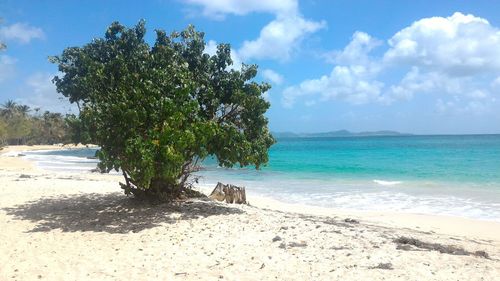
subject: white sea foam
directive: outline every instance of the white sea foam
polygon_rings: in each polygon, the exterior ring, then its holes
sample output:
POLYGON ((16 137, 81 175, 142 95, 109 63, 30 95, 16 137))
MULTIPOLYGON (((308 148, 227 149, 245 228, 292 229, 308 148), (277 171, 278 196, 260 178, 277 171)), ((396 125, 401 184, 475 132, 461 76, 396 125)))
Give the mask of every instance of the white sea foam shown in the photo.
POLYGON ((377 179, 373 180, 374 183, 384 186, 391 186, 398 185, 402 183, 401 181, 390 181, 378 180, 377 179))
POLYGON ((16 157, 20 155, 21 153, 22 155, 22 152, 16 151, 11 151, 9 152, 8 152, 1 154, 2 156, 9 157, 16 157))
POLYGON ((42 169, 53 171, 68 172, 78 173, 85 172, 89 172, 97 166, 98 160, 96 159, 91 159, 84 157, 80 157, 69 155, 51 155, 49 150, 42 151, 31 151, 21 152, 25 155, 24 158, 35 163, 36 166, 42 169))
POLYGON ((474 198, 466 191, 454 185, 450 194, 446 186, 433 185, 434 188, 424 188, 417 182, 392 182, 388 185, 370 181, 314 180, 306 180, 288 179, 280 177, 264 177, 250 180, 239 178, 232 178, 220 173, 210 175, 206 174, 200 181, 199 186, 205 189, 214 187, 217 181, 246 186, 248 193, 271 198, 287 203, 293 203, 347 210, 368 211, 388 211, 424 214, 445 215, 495 221, 500 221, 500 197, 494 191, 474 190, 474 198), (370 188, 376 185, 382 185, 377 189, 370 188), (397 190, 390 187, 399 184, 397 190))
POLYGON ((91 167, 93 166, 79 166, 73 165, 75 166, 65 165, 41 165, 40 164, 41 168, 48 170, 61 171, 71 170, 78 171, 88 171, 94 168, 91 167))

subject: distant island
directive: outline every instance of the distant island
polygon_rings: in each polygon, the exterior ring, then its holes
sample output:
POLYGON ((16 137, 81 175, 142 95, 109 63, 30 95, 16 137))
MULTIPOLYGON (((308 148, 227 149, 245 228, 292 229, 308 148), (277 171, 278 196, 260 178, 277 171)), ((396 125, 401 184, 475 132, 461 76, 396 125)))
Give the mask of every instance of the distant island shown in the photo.
POLYGON ((305 133, 283 132, 272 132, 272 135, 276 138, 315 138, 338 137, 360 137, 381 136, 409 136, 413 134, 395 132, 397 131, 390 131, 386 130, 369 132, 351 132, 347 130, 339 130, 337 131, 324 132, 314 133, 305 133))

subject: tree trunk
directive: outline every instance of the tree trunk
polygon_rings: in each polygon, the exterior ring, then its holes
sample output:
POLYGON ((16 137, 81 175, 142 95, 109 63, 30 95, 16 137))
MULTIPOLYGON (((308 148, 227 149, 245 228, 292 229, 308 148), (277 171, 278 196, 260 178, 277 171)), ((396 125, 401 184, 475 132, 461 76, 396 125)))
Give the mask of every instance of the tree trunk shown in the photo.
POLYGON ((246 198, 245 187, 239 187, 234 185, 228 184, 226 185, 219 182, 218 183, 212 192, 209 197, 215 200, 220 201, 226 201, 227 203, 231 203, 242 204, 246 203, 246 198))

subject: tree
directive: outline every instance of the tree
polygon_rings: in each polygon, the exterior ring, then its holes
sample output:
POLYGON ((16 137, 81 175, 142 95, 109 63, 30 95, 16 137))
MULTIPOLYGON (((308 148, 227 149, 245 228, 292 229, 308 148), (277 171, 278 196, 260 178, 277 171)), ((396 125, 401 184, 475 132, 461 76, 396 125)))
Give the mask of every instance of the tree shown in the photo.
POLYGON ((15 102, 11 100, 9 100, 3 104, 0 110, 0 115, 5 121, 6 127, 5 131, 7 136, 6 138, 8 143, 15 144, 22 144, 30 132, 30 121, 27 115, 29 111, 29 106, 19 105, 15 102))
POLYGON ((3 119, 4 118, 0 118, 0 149, 6 143, 7 133, 7 125, 3 119))
POLYGON ((170 36, 161 30, 156 30, 156 41, 152 47, 145 42, 145 22, 141 21, 133 28, 128 28, 115 21, 105 32, 105 37, 97 39, 81 47, 66 48, 61 55, 50 59, 57 64, 63 76, 56 76, 53 80, 59 92, 79 105, 81 125, 88 133, 90 142, 98 144, 101 148, 97 155, 100 159, 99 168, 105 173, 113 169, 122 171, 126 182, 121 185, 126 194, 166 199, 178 197, 189 189, 193 172, 202 160, 209 156, 215 157, 219 164, 225 167, 254 165, 257 169, 268 161, 268 149, 275 142, 267 127, 268 121, 264 114, 270 105, 263 97, 263 93, 270 89, 269 84, 252 81, 257 73, 257 65, 243 65, 240 71, 228 68, 232 65, 229 44, 220 44, 214 56, 204 53, 205 46, 204 35, 191 26, 179 33, 173 32, 170 36))
POLYGON ((77 116, 73 114, 68 114, 65 119, 66 127, 67 137, 70 142, 77 143, 90 143, 92 142, 88 131, 84 125, 81 119, 77 116))
POLYGON ((46 110, 43 115, 41 130, 43 134, 43 141, 49 144, 54 144, 60 142, 65 139, 65 136, 67 132, 66 126, 67 126, 66 122, 61 113, 52 113, 46 110))
POLYGON ((16 107, 16 111, 24 117, 26 117, 31 110, 31 108, 29 106, 25 105, 17 105, 16 107))
POLYGON ((18 107, 17 103, 12 100, 8 100, 8 101, 3 104, 2 103, 2 107, 0 110, 0 115, 3 117, 7 118, 11 118, 16 114, 18 107))
POLYGON ((31 120, 19 114, 14 114, 11 118, 7 119, 7 142, 10 144, 20 145, 24 143, 26 139, 29 135, 31 131, 31 120))
POLYGON ((71 135, 75 134, 71 125, 72 116, 64 116, 60 113, 56 113, 45 111, 42 116, 39 114, 40 108, 34 108, 35 114, 30 114, 31 108, 26 105, 18 104, 10 99, 0 106, 0 145, 5 144, 13 145, 26 144, 43 144, 66 143, 69 141, 71 135))

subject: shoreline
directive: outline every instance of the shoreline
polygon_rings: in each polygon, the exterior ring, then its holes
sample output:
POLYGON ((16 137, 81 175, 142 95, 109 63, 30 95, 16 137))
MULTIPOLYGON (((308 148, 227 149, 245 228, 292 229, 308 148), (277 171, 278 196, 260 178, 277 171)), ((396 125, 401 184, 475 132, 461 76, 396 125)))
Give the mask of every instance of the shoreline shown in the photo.
POLYGON ((389 227, 402 227, 412 229, 419 231, 433 232, 445 235, 468 237, 472 237, 500 242, 500 222, 494 221, 436 214, 424 214, 389 211, 371 211, 349 210, 298 204, 285 203, 280 201, 269 198, 253 196, 254 201, 249 202, 257 207, 279 211, 325 216, 349 216, 366 222, 389 227), (464 229, 464 225, 470 226, 464 229))
POLYGON ((51 150, 72 149, 76 149, 88 147, 85 145, 65 145, 57 144, 55 145, 36 145, 30 146, 26 145, 12 146, 6 146, 0 149, 0 170, 13 171, 39 171, 41 172, 44 171, 35 166, 35 163, 22 158, 19 154, 25 151, 36 151, 51 150))
MULTIPOLYGON (((426 231, 434 231, 441 234, 460 236, 473 236, 482 239, 494 240, 500 242, 500 222, 492 220, 470 218, 458 216, 435 214, 414 213, 408 212, 386 211, 356 210, 325 207, 296 203, 288 203, 272 198, 249 193, 247 197, 250 204, 259 208, 278 211, 312 215, 329 216, 336 216, 340 215, 349 216, 371 223, 383 225, 390 227, 402 227, 426 231), (469 225, 465 230, 461 225, 469 225)), ((4 147, 0 152, 0 157, 5 153, 20 153, 24 151, 59 150, 77 149, 98 146, 92 145, 57 145, 11 146, 4 147)), ((6 166, 13 165, 13 171, 19 169, 26 171, 49 172, 35 166, 33 162, 25 159, 21 157, 9 156, 10 160, 7 165, 2 165, 6 159, 0 159, 0 170, 6 166)), ((112 178, 116 181, 121 181, 121 175, 98 175, 87 174, 86 176, 97 178, 103 176, 112 178)), ((195 186, 195 189, 208 196, 214 187, 213 187, 207 187, 195 186)), ((79 173, 67 172, 58 172, 62 174, 74 175, 79 173)))
POLYGON ((135 279, 162 280, 274 280, 279 279, 302 280, 493 280, 500 275, 500 238, 492 235, 500 230, 500 223, 462 219, 439 216, 347 211, 282 203, 268 198, 249 196, 250 205, 236 205, 196 199, 184 202, 147 205, 126 197, 118 186, 121 176, 94 174, 60 173, 35 169, 32 164, 20 157, 8 157, 0 155, 0 258, 0 280, 112 280, 135 279), (14 158, 19 166, 6 167, 14 158))
MULTIPOLYGON (((267 209, 277 211, 320 216, 348 216, 369 223, 391 227, 402 227, 422 231, 433 232, 445 235, 468 237, 473 237, 486 240, 491 240, 500 243, 500 222, 490 220, 474 219, 464 217, 436 214, 423 214, 406 212, 382 211, 350 210, 301 204, 283 202, 272 198, 256 195, 247 195, 249 204, 258 208, 267 209), (466 228, 462 227, 465 225, 469 226, 466 228)), ((196 190, 208 195, 212 190, 207 187, 203 187, 196 190)))

